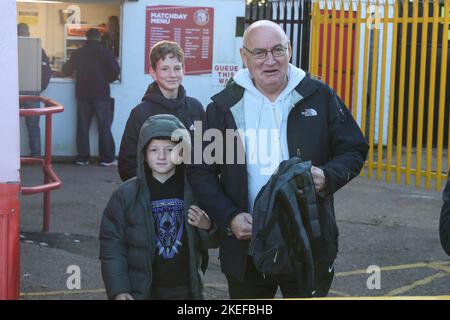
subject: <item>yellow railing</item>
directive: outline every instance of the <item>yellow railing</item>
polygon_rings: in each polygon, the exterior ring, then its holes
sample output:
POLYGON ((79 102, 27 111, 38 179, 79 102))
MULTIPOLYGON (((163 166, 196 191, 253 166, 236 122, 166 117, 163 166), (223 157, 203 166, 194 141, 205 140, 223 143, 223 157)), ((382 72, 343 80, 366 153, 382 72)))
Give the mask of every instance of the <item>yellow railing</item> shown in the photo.
POLYGON ((450 165, 449 149, 450 143, 450 130, 449 117, 450 91, 446 98, 447 76, 447 66, 450 13, 450 0, 436 1, 382 0, 365 1, 355 0, 317 1, 312 3, 312 15, 310 72, 320 78, 336 91, 350 109, 369 142, 370 148, 365 167, 361 174, 371 178, 375 171, 377 180, 384 178, 389 182, 395 177, 395 182, 410 185, 412 180, 419 187, 430 189, 433 180, 436 191, 440 189, 450 165))

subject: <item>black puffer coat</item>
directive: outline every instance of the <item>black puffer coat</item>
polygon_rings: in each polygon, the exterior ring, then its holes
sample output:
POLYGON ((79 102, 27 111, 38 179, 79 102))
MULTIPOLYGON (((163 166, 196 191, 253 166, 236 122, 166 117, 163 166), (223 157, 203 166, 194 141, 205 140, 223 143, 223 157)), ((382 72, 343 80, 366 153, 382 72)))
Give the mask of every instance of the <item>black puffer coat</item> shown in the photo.
MULTIPOLYGON (((154 221, 151 215, 151 191, 148 187, 144 166, 144 146, 154 137, 164 136, 178 128, 184 128, 181 122, 175 117, 171 115, 159 115, 150 118, 145 122, 140 132, 137 159, 138 163, 137 176, 125 182, 113 193, 103 214, 100 231, 100 255, 102 274, 109 300, 121 293, 129 293, 136 299, 148 299, 151 293, 152 275, 152 265, 156 254, 155 245, 155 230, 154 221)), ((213 229, 210 233, 192 227, 186 223, 185 230, 189 251, 189 263, 191 284, 191 295, 193 299, 202 299, 203 283, 202 278, 206 268, 207 260, 207 248, 214 245, 213 229)), ((192 202, 190 187, 186 180, 184 189, 185 217, 192 202)))

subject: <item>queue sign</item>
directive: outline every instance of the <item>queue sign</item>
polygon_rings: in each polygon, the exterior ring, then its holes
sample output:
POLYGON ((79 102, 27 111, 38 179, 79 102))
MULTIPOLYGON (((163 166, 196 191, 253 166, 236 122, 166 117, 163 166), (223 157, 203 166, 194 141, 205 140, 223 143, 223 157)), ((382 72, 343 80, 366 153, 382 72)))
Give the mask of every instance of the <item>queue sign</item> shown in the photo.
POLYGON ((240 67, 239 65, 235 64, 215 64, 213 68, 212 79, 212 85, 218 87, 225 87, 228 81, 239 71, 240 67))
POLYGON ((214 8, 208 7, 163 6, 146 6, 146 13, 145 73, 149 73, 150 62, 149 55, 151 47, 157 42, 165 40, 174 41, 178 43, 183 50, 185 55, 185 72, 187 75, 210 74, 212 70, 213 37, 214 15, 214 8))

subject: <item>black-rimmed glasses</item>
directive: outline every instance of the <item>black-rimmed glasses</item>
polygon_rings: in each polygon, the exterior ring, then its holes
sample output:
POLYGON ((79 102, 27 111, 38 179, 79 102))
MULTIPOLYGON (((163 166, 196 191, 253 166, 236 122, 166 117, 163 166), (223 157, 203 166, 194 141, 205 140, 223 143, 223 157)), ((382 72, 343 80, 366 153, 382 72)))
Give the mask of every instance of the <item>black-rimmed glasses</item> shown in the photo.
POLYGON ((290 42, 287 42, 283 45, 277 45, 273 47, 273 48, 269 50, 257 48, 258 49, 251 50, 244 46, 243 47, 246 51, 250 53, 255 59, 264 59, 266 58, 268 53, 271 52, 274 58, 275 57, 280 57, 285 56, 288 48, 288 43, 290 42))

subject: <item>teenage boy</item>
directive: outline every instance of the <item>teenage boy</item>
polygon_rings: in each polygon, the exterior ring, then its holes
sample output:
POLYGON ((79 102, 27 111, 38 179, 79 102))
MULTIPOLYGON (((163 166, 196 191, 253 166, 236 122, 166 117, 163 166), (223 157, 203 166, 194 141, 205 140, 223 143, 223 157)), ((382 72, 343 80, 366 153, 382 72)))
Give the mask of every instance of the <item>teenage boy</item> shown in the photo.
POLYGON ((145 120, 150 116, 158 114, 171 114, 176 116, 192 134, 195 129, 194 125, 194 121, 203 121, 205 113, 203 107, 199 101, 194 98, 186 96, 186 92, 184 88, 181 84, 184 74, 184 55, 182 50, 177 43, 169 41, 162 41, 155 44, 152 48, 150 54, 151 69, 149 71, 154 81, 148 88, 140 104, 133 109, 127 121, 124 133, 122 137, 118 161, 118 169, 120 177, 124 181, 132 177, 136 176, 136 150, 138 139, 140 129, 145 120))
MULTIPOLYGON (((215 246, 215 230, 206 214, 199 208, 193 205, 190 187, 185 177, 184 168, 175 142, 170 139, 176 129, 185 129, 182 123, 172 115, 161 114, 149 118, 143 125, 139 136, 137 160, 137 176, 124 182, 112 195, 103 215, 100 232, 100 255, 102 274, 108 298, 118 300, 149 299, 203 299, 203 285, 202 278, 207 266, 207 248, 215 246)), ((185 139, 190 140, 187 132, 183 137, 178 140, 185 139)))

